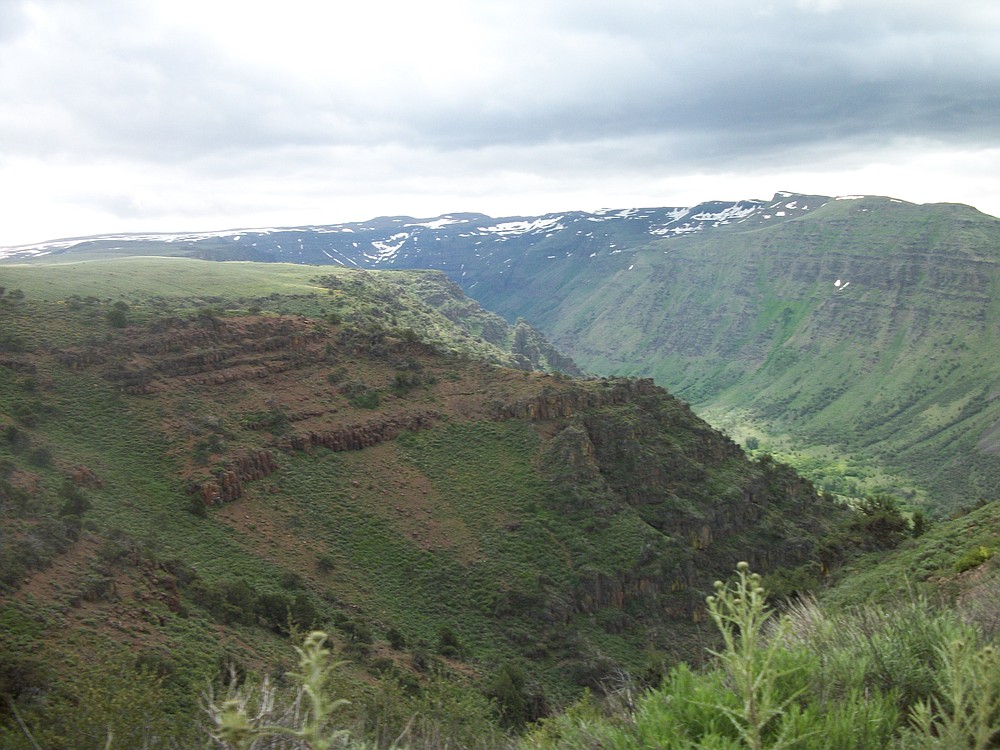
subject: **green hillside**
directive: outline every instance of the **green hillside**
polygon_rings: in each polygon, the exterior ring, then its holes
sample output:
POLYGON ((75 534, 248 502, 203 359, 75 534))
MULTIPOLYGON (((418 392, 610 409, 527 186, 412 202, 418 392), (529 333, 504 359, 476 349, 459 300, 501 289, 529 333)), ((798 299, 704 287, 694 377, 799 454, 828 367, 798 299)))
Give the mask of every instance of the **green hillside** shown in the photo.
MULTIPOLYGON (((357 700, 353 717, 386 747, 418 713, 433 731, 480 739, 554 710, 586 689, 602 692, 617 675, 683 659, 699 660, 712 630, 705 621, 704 594, 742 558, 789 590, 841 565, 858 551, 896 543, 906 524, 887 535, 774 460, 750 461, 739 447, 649 380, 583 379, 507 367, 531 360, 478 337, 515 341, 518 328, 486 332, 497 320, 464 301, 442 275, 135 258, 74 264, 5 267, 0 365, 0 694, 0 746, 34 747, 24 726, 43 747, 103 747, 111 731, 118 746, 141 747, 155 733, 193 747, 205 685, 223 692, 227 671, 281 674, 292 666, 292 646, 306 629, 322 627, 349 662, 342 675, 357 700)), ((521 344, 541 345, 521 327, 521 344)))
POLYGON ((517 314, 542 325, 555 343, 591 372, 651 376, 742 442, 749 438, 805 471, 828 490, 847 495, 885 489, 907 497, 911 503, 940 513, 994 496, 1000 473, 997 449, 1000 412, 996 386, 1000 372, 1000 307, 1000 221, 959 205, 918 206, 884 198, 835 200, 803 216, 769 227, 745 229, 735 226, 626 249, 627 260, 594 258, 592 264, 554 263, 505 285, 500 295, 476 290, 479 300, 507 315, 517 314))

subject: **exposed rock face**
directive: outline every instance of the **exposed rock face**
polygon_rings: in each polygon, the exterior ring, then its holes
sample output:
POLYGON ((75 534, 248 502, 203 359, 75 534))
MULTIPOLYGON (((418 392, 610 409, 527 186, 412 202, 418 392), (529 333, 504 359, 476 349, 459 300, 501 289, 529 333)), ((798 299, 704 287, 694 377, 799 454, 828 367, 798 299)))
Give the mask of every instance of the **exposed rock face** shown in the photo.
POLYGON ((695 416, 687 406, 645 381, 624 381, 608 391, 582 398, 572 393, 550 394, 513 406, 513 412, 533 419, 557 419, 562 428, 545 444, 540 467, 554 489, 553 499, 564 512, 599 523, 631 508, 649 527, 634 543, 648 550, 628 570, 583 570, 574 588, 571 611, 591 614, 607 608, 660 613, 691 620, 701 617, 706 576, 723 576, 742 558, 762 573, 817 558, 816 541, 826 529, 822 518, 836 518, 844 513, 786 466, 771 462, 749 463, 740 447, 695 416), (776 517, 794 516, 797 535, 788 535, 777 527, 776 517))
POLYGON ((279 466, 271 450, 262 449, 254 451, 246 451, 238 454, 217 471, 216 475, 212 478, 192 485, 189 489, 189 494, 198 494, 206 505, 217 505, 233 501, 242 497, 244 491, 243 486, 244 482, 262 479, 277 470, 279 466))
POLYGON ((563 355, 539 332, 522 319, 518 319, 515 323, 511 348, 513 354, 526 360, 530 369, 545 370, 553 370, 577 377, 582 377, 584 373, 571 358, 563 355))
POLYGON ((395 438, 403 431, 418 431, 431 427, 439 417, 436 413, 431 412, 402 418, 381 420, 321 433, 312 432, 302 435, 294 435, 283 439, 279 445, 283 450, 305 450, 320 446, 335 451, 361 450, 395 438))
POLYGON ((240 380, 260 378, 322 360, 324 353, 320 343, 323 337, 312 320, 296 316, 236 319, 185 321, 178 320, 164 321, 154 326, 125 330, 111 345, 82 349, 67 349, 57 353, 57 361, 75 370, 111 362, 102 375, 118 385, 128 394, 140 395, 163 391, 171 379, 185 379, 193 385, 219 385, 240 380))
POLYGON ((541 421, 569 417, 583 410, 624 403, 634 396, 641 395, 666 394, 663 390, 656 386, 651 379, 613 379, 601 381, 600 389, 586 389, 570 384, 563 390, 548 390, 535 397, 508 404, 497 404, 494 408, 494 417, 498 419, 526 419, 532 421, 541 421))

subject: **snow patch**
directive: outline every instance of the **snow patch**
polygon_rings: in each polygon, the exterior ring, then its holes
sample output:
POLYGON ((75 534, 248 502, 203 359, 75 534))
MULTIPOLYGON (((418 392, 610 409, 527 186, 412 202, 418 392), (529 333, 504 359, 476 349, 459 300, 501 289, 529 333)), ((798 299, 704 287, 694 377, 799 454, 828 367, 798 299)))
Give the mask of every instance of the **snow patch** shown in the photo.
POLYGON ((438 229, 453 224, 468 223, 468 220, 453 219, 455 218, 445 216, 428 222, 418 222, 404 225, 407 227, 425 227, 431 229, 438 229))
POLYGON ((387 241, 373 241, 371 244, 378 252, 374 254, 365 254, 365 257, 377 263, 387 260, 391 260, 397 253, 410 236, 408 232, 393 234, 387 241))
POLYGON ((561 222, 563 215, 552 218, 539 218, 532 221, 517 221, 505 222, 482 228, 480 232, 497 234, 503 237, 507 237, 533 233, 537 233, 562 230, 566 228, 561 222))
POLYGON ((690 217, 691 219, 699 221, 720 221, 732 219, 740 219, 752 215, 759 207, 754 204, 745 204, 740 202, 718 212, 701 212, 690 217))

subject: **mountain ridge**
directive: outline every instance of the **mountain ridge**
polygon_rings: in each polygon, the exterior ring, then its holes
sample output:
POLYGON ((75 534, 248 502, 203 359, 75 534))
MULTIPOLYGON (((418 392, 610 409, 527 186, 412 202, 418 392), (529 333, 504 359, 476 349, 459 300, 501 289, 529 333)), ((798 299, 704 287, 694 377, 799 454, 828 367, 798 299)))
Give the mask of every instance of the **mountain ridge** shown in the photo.
MULTIPOLYGON (((241 242, 244 238, 255 237, 257 242, 269 236, 296 233, 339 234, 383 233, 371 242, 383 244, 393 237, 383 232, 409 228, 406 240, 418 239, 422 229, 432 233, 456 224, 483 237, 494 235, 500 240, 521 234, 544 235, 560 225, 560 221, 600 223, 617 219, 638 219, 648 221, 650 237, 675 236, 699 231, 708 226, 722 226, 733 222, 766 221, 788 217, 789 212, 808 211, 819 201, 821 205, 832 198, 779 191, 770 199, 711 200, 687 207, 652 207, 600 209, 591 212, 578 210, 546 213, 535 216, 521 215, 494 217, 479 213, 447 213, 434 217, 380 216, 364 221, 277 227, 250 227, 198 232, 145 232, 102 234, 80 237, 63 238, 0 248, 0 258, 25 259, 63 251, 117 243, 156 242, 179 244, 228 239, 241 242)), ((395 251, 390 254, 384 249, 370 243, 371 253, 367 247, 346 263, 378 265, 396 257, 395 251)), ((312 254, 297 262, 326 263, 337 258, 314 254, 323 250, 312 249, 312 254)), ((332 251, 342 249, 332 242, 325 250, 332 251)), ((297 249, 278 248, 296 254, 297 249)))

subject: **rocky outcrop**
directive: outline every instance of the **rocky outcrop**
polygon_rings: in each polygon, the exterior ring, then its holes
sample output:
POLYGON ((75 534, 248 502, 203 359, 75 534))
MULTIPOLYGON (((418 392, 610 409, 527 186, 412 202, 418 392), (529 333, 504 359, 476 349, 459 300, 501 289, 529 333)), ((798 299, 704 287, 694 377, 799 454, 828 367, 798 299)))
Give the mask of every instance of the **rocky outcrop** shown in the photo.
MULTIPOLYGON (((416 431, 429 428, 439 419, 439 415, 432 412, 403 417, 377 420, 368 423, 322 432, 312 432, 287 436, 280 439, 273 445, 277 451, 307 451, 319 446, 333 451, 361 450, 395 438, 404 431, 416 431)), ((216 470, 212 477, 192 484, 188 493, 199 496, 205 505, 219 505, 234 501, 244 496, 244 483, 265 478, 278 469, 279 465, 272 451, 267 448, 238 454, 216 470)))
POLYGON ((404 431, 417 431, 430 428, 439 418, 439 414, 432 412, 402 417, 378 420, 367 423, 324 432, 313 432, 285 437, 277 444, 281 450, 308 450, 314 447, 322 447, 335 451, 361 450, 395 438, 404 431))
MULTIPOLYGON (((552 491, 548 499, 560 509, 600 528, 619 514, 635 512, 648 526, 638 531, 634 544, 648 551, 618 569, 583 568, 573 587, 570 612, 592 614, 608 609, 695 621, 704 615, 704 594, 712 577, 724 577, 738 560, 747 560, 755 570, 766 572, 782 566, 795 566, 817 558, 817 544, 830 520, 844 511, 818 495, 812 484, 796 475, 789 467, 773 462, 749 463, 740 447, 696 417, 686 405, 645 381, 623 381, 591 395, 571 389, 521 402, 508 412, 528 418, 557 420, 558 431, 546 442, 539 465, 552 491)), ((540 601, 532 610, 555 619, 559 614, 540 601)))
POLYGON ((277 470, 279 466, 272 452, 266 449, 251 451, 245 451, 233 457, 222 467, 218 468, 212 478, 192 484, 188 493, 198 495, 206 505, 219 505, 236 500, 243 496, 243 488, 244 482, 262 479, 277 470))
POLYGON ((530 421, 542 421, 569 417, 582 411, 606 406, 623 404, 636 396, 645 395, 666 394, 650 379, 609 379, 600 381, 600 387, 591 388, 569 383, 564 391, 546 387, 538 396, 510 403, 496 404, 493 409, 493 417, 500 420, 513 419, 526 419, 530 421))
POLYGON ((95 348, 83 349, 75 348, 71 348, 60 351, 56 355, 56 360, 62 365, 75 370, 79 370, 92 365, 102 364, 108 360, 106 354, 100 350, 95 348))
POLYGON ((20 357, 14 357, 0 356, 0 366, 15 372, 26 374, 33 374, 38 370, 35 364, 20 357))
POLYGON ((322 360, 326 354, 320 344, 325 335, 311 319, 297 316, 224 319, 167 320, 142 328, 127 329, 108 345, 63 350, 57 353, 57 362, 76 370, 97 365, 107 365, 102 375, 132 395, 143 395, 165 390, 171 380, 185 378, 198 385, 219 385, 233 381, 258 378, 322 360))

